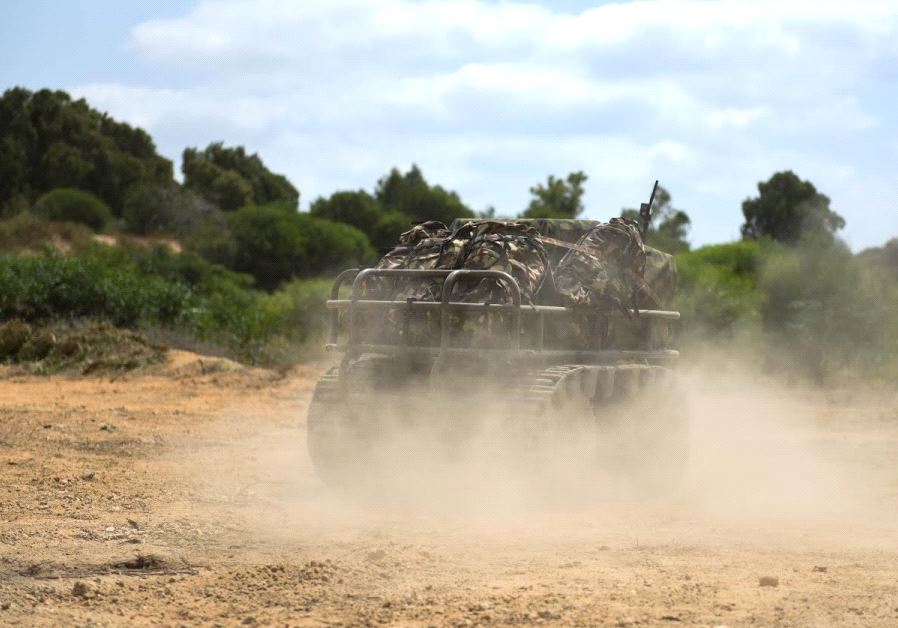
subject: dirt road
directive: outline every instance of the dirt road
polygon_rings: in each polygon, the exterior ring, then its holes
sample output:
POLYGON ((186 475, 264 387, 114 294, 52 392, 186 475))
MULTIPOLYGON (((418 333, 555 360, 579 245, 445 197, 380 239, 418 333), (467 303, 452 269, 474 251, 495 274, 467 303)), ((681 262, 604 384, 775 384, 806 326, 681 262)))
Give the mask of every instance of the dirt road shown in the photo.
POLYGON ((898 423, 894 393, 781 391, 767 395, 700 385, 692 462, 680 489, 670 497, 648 501, 623 498, 509 500, 482 498, 362 499, 336 496, 315 478, 304 449, 304 412, 319 368, 305 367, 281 376, 265 372, 221 372, 187 363, 182 369, 113 380, 5 376, 0 385, 0 620, 3 625, 359 625, 389 623, 412 625, 531 624, 580 625, 898 625, 898 423))

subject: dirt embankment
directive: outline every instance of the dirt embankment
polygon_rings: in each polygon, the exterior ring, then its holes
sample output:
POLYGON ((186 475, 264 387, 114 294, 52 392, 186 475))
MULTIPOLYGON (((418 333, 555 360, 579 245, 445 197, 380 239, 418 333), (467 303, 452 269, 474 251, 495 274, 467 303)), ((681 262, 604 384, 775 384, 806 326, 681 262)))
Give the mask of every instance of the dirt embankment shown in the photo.
POLYGON ((699 380, 691 385, 696 411, 692 461, 681 486, 673 496, 646 501, 619 495, 602 500, 529 498, 489 500, 491 482, 475 497, 411 499, 351 498, 334 494, 317 480, 304 450, 304 412, 320 369, 308 366, 283 375, 202 365, 181 353, 178 363, 156 374, 125 375, 113 380, 7 376, 0 384, 0 624, 358 625, 391 622, 414 625, 528 624, 587 625, 895 625, 898 621, 898 424, 894 396, 857 392, 781 391, 763 394, 699 380))

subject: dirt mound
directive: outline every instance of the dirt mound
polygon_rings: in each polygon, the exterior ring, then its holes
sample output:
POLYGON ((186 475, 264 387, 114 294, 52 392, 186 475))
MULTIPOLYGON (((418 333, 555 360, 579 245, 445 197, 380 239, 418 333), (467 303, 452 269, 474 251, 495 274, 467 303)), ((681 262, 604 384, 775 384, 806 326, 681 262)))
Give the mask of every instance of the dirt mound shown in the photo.
POLYGON ((0 324, 0 361, 20 365, 35 374, 67 373, 72 374, 103 374, 124 372, 164 362, 166 357, 166 348, 151 342, 135 331, 119 328, 107 323, 93 323, 73 327, 32 325, 19 320, 12 320, 0 324))

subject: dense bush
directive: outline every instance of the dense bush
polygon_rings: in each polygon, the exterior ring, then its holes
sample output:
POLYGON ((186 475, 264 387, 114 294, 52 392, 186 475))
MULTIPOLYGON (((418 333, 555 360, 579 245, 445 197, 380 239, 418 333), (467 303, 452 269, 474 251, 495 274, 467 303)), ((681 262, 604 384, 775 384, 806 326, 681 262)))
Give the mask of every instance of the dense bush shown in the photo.
POLYGON ((757 242, 737 242, 728 244, 706 246, 691 252, 684 252, 677 256, 679 279, 677 304, 683 316, 684 331, 689 335, 715 336, 719 335, 730 336, 739 328, 758 323, 763 296, 757 286, 757 277, 763 246, 757 242))
POLYGON ((184 237, 213 225, 224 225, 224 217, 219 209, 194 192, 182 188, 176 185, 144 186, 134 189, 127 197, 122 214, 125 230, 136 235, 165 234, 184 237))
POLYGON ((299 274, 307 262, 308 235, 304 233, 298 219, 284 208, 270 205, 257 207, 253 206, 242 208, 229 216, 229 227, 235 242, 233 269, 253 275, 259 286, 271 290, 283 281, 299 274))
POLYGON ((883 376, 898 373, 898 321, 893 313, 898 306, 898 287, 886 269, 869 266, 849 251, 845 245, 827 234, 805 237, 794 245, 787 246, 764 240, 708 246, 678 255, 679 285, 677 304, 683 315, 681 341, 686 344, 703 340, 735 342, 772 370, 805 374, 817 379, 848 372, 883 376))
POLYGON ((91 193, 76 189, 68 188, 60 188, 49 191, 40 198, 34 206, 34 213, 49 220, 59 222, 71 222, 83 224, 96 231, 103 230, 112 218, 111 212, 105 203, 91 193))
POLYGON ((307 236, 306 264, 298 275, 308 276, 328 274, 350 267, 373 262, 376 256, 367 237, 363 232, 349 225, 315 218, 305 214, 295 214, 301 229, 307 236))
POLYGON ((276 205, 245 207, 229 215, 229 227, 235 246, 232 269, 253 275, 260 287, 271 290, 284 281, 297 276, 308 276, 371 261, 375 255, 365 235, 351 226, 320 219, 276 205))
POLYGON ((37 256, 0 255, 0 320, 17 321, 0 340, 4 346, 14 344, 17 353, 27 334, 17 333, 31 324, 37 329, 50 325, 81 320, 105 321, 121 327, 163 329, 179 336, 188 348, 194 342, 213 343, 238 359, 254 363, 273 364, 294 359, 322 337, 326 321, 324 304, 330 280, 293 280, 276 292, 268 294, 249 288, 250 278, 236 274, 191 254, 176 254, 161 246, 154 249, 111 247, 96 245, 86 252, 74 255, 63 255, 50 249, 37 256))
POLYGON ((166 324, 176 323, 194 303, 191 290, 186 286, 141 273, 135 265, 126 263, 110 264, 110 260, 98 248, 82 256, 64 256, 52 251, 40 256, 24 256, 6 255, 0 256, 0 319, 18 318, 28 321, 86 317, 107 320, 117 325, 133 325, 142 320, 151 320, 166 324))

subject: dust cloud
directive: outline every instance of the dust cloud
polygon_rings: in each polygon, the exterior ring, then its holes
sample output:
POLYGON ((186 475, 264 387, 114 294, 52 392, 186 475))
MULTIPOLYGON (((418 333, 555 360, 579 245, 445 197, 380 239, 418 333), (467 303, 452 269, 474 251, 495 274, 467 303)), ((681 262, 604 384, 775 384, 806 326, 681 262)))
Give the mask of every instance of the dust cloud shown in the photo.
MULTIPOLYGON (((352 471, 352 481, 341 487, 327 486, 317 476, 306 451, 304 415, 277 417, 276 427, 237 411, 221 419, 231 441, 197 453, 193 474, 206 508, 240 522, 240 527, 267 538, 289 538, 296 534, 325 538, 399 526, 411 534, 463 534, 457 530, 489 530, 500 538, 581 539, 600 527, 603 535, 694 543, 830 543, 898 547, 898 474, 892 464, 895 454, 894 425, 883 422, 878 410, 863 410, 862 419, 848 420, 840 397, 849 394, 851 407, 882 408, 882 401, 867 401, 862 394, 778 384, 728 362, 726 369, 686 365, 679 377, 689 417, 688 456, 681 472, 661 490, 646 491, 632 471, 595 463, 604 445, 584 423, 572 420, 547 437, 533 440, 508 435, 501 407, 463 400, 442 415, 424 398, 418 415, 433 418, 410 425, 395 413, 388 403, 372 403, 370 411, 385 427, 371 450, 352 471), (463 440, 452 434, 460 425, 471 430, 463 440), (869 434, 889 432, 879 445, 869 434), (234 426, 238 424, 243 436, 234 440, 234 426)), ((636 466, 651 466, 653 451, 627 459, 636 466)), ((624 420, 638 422, 647 410, 638 408, 624 420)))

